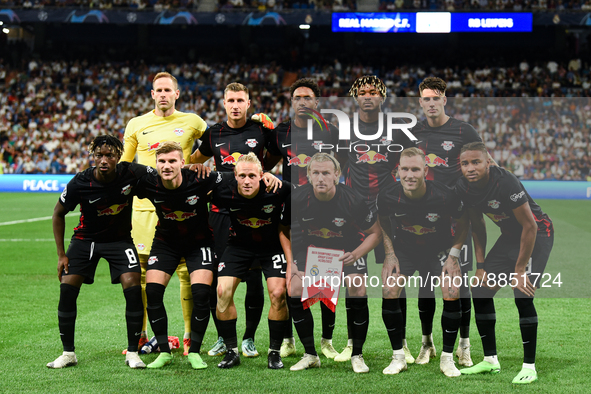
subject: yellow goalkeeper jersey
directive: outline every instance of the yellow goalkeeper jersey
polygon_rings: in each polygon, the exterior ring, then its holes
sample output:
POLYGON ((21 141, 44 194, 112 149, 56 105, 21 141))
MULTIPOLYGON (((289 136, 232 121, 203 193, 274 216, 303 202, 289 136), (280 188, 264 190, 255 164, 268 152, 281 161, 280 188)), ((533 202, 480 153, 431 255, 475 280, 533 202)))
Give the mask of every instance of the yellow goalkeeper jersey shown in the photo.
MULTIPOLYGON (((132 162, 137 152, 138 158, 137 163, 156 167, 155 151, 161 142, 174 141, 181 144, 185 160, 188 164, 192 152, 192 148, 196 139, 200 138, 207 128, 205 121, 196 114, 177 111, 167 117, 156 116, 153 110, 145 114, 131 119, 126 126, 124 137, 124 150, 121 161, 132 162)), ((134 198, 133 210, 153 211, 154 207, 149 200, 134 198)))

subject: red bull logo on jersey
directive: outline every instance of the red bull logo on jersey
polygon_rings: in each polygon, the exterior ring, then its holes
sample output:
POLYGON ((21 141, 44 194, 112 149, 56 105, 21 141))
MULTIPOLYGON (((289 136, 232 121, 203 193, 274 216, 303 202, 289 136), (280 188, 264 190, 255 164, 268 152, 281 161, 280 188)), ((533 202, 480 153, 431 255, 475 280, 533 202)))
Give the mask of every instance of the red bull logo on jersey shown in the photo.
POLYGON ((436 213, 428 213, 426 217, 429 221, 433 222, 437 221, 440 217, 440 215, 436 213))
POLYGON ((127 201, 123 204, 115 204, 103 209, 99 210, 97 210, 97 216, 112 215, 116 215, 120 213, 125 207, 129 205, 127 201))
POLYGON ((152 144, 150 143, 148 143, 148 151, 152 151, 157 149, 160 146, 161 142, 157 142, 152 144))
POLYGON ((441 166, 445 167, 449 167, 448 162, 448 158, 445 158, 445 160, 438 156, 432 153, 430 154, 425 156, 425 160, 427 165, 430 167, 437 167, 441 166))
POLYGON ((137 247, 138 251, 142 251, 145 250, 145 244, 141 243, 136 245, 138 246, 137 247))
POLYGON ((218 268, 218 272, 220 272, 225 268, 225 264, 226 263, 223 262, 219 263, 218 268))
POLYGON ((322 146, 324 145, 323 141, 314 141, 312 144, 313 147, 318 150, 321 151, 322 146))
POLYGON ((247 219, 239 220, 237 221, 242 225, 253 228, 258 228, 263 226, 272 224, 272 223, 269 217, 269 220, 268 220, 256 218, 251 218, 247 219))
POLYGON ((334 238, 339 237, 337 238, 342 238, 342 231, 337 232, 324 228, 317 230, 312 230, 308 229, 308 235, 311 236, 316 236, 325 239, 334 238))
POLYGON ((157 256, 150 256, 148 260, 148 265, 152 265, 155 264, 158 260, 157 256))
POLYGON ((121 191, 121 194, 128 195, 129 195, 129 192, 130 194, 132 188, 131 185, 126 185, 128 186, 123 187, 121 191))
POLYGON ((441 144, 444 150, 449 151, 455 146, 452 141, 445 141, 441 144))
POLYGON ((266 213, 271 213, 275 207, 274 205, 270 204, 262 206, 262 210, 266 213))
POLYGON ((185 220, 193 217, 197 215, 195 211, 191 212, 174 211, 163 215, 164 219, 180 221, 184 221, 185 220))
POLYGON ((386 138, 388 137, 382 137, 379 141, 382 145, 387 146, 391 144, 392 144, 392 140, 388 139, 386 138))
POLYGON ((184 201, 190 205, 195 205, 198 201, 199 197, 195 195, 188 197, 186 201, 184 201))
POLYGON ((506 219, 509 219, 509 216, 508 216, 503 213, 498 214, 490 213, 486 213, 487 216, 496 223, 506 219))
POLYGON ((237 162, 238 158, 239 158, 243 155, 242 154, 238 152, 234 152, 234 153, 228 156, 220 156, 221 158, 221 164, 231 164, 235 166, 237 162))
POLYGON ((374 164, 380 162, 388 162, 387 155, 388 157, 388 153, 380 153, 373 151, 368 151, 368 152, 361 154, 356 154, 357 158, 357 160, 356 164, 361 163, 374 164))
POLYGON ((488 206, 494 209, 498 209, 500 205, 500 202, 497 200, 492 200, 488 201, 488 206))
POLYGON ((300 167, 306 167, 311 160, 311 157, 308 156, 304 154, 301 154, 297 156, 289 159, 288 164, 288 166, 296 165, 300 167))
POLYGON ((255 139, 247 139, 246 143, 245 144, 249 146, 251 148, 255 148, 258 143, 259 142, 255 139))
POLYGON ((336 218, 332 221, 336 226, 340 227, 343 226, 346 222, 343 218, 336 218))
POLYGON ((178 128, 174 130, 174 134, 175 134, 180 137, 181 136, 184 134, 184 130, 179 128, 178 128))
POLYGON ((427 234, 434 233, 436 232, 435 228, 431 228, 425 227, 418 225, 415 225, 411 226, 402 226, 401 229, 408 232, 412 233, 416 235, 423 235, 427 234))

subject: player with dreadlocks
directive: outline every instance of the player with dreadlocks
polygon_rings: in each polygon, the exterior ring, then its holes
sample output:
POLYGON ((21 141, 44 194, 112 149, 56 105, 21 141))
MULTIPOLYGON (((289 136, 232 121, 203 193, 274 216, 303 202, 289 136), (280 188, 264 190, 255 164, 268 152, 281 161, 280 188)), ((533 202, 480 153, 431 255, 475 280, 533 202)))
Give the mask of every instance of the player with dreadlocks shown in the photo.
MULTIPOLYGON (((404 144, 408 144, 410 140, 399 130, 393 130, 392 140, 388 140, 386 136, 372 137, 380 130, 384 130, 386 124, 385 117, 382 112, 382 107, 387 97, 387 87, 376 75, 367 75, 356 79, 349 91, 349 95, 357 102, 359 120, 351 125, 363 135, 373 136, 368 140, 346 141, 348 151, 346 156, 345 183, 364 196, 366 203, 373 203, 381 190, 388 181, 395 180, 395 172, 399 162, 399 157, 404 144)), ((351 358, 352 340, 349 334, 349 341, 347 346, 339 356, 335 357, 335 361, 345 361, 351 358)), ((376 263, 382 264, 385 258, 383 245, 381 243, 374 251, 376 263)), ((404 340, 403 345, 407 363, 412 363, 414 360, 404 340)), ((404 290, 399 302, 406 318, 406 301, 404 290)), ((384 316, 384 321, 389 327, 387 312, 384 316)), ((389 300, 384 299, 383 303, 386 308, 389 300)), ((347 322, 350 328, 351 322, 347 322)))
POLYGON ((58 306, 58 317, 60 336, 63 346, 63 354, 54 361, 47 364, 48 368, 63 368, 77 364, 74 345, 75 322, 77 314, 76 301, 83 283, 92 284, 98 262, 103 257, 109 264, 112 284, 121 283, 126 301, 126 316, 128 344, 125 363, 133 369, 147 367, 138 356, 138 347, 143 317, 143 308, 140 281, 140 269, 138 256, 131 237, 131 228, 132 200, 138 180, 154 169, 129 162, 118 163, 123 152, 123 146, 120 140, 110 135, 102 135, 95 138, 89 146, 89 153, 94 161, 95 165, 75 175, 63 191, 54 209, 53 218, 53 231, 57 249, 58 261, 57 271, 60 282, 60 298, 58 306), (67 253, 64 247, 65 215, 74 209, 80 204, 80 222, 75 228, 67 253))

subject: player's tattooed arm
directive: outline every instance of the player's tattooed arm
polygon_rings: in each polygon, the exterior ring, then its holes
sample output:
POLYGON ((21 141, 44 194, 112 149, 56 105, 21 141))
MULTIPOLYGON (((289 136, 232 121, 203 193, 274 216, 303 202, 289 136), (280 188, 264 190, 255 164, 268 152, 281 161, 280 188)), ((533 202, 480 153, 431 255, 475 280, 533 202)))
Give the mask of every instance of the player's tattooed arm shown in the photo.
POLYGON ((52 218, 52 223, 54 236, 58 257, 58 264, 57 268, 58 274, 58 278, 61 282, 63 272, 68 273, 69 269, 69 260, 66 254, 64 246, 65 222, 65 216, 68 212, 60 202, 58 201, 54 209, 54 212, 52 218))
POLYGON ((445 263, 442 270, 443 275, 448 275, 454 277, 461 276, 461 271, 459 263, 459 255, 460 251, 463 246, 468 233, 469 223, 468 213, 466 210, 463 215, 456 221, 455 234, 451 250, 445 263))
POLYGON ((195 150, 191 155, 189 161, 189 163, 196 163, 194 164, 200 163, 204 163, 212 156, 207 156, 202 153, 199 149, 195 150))

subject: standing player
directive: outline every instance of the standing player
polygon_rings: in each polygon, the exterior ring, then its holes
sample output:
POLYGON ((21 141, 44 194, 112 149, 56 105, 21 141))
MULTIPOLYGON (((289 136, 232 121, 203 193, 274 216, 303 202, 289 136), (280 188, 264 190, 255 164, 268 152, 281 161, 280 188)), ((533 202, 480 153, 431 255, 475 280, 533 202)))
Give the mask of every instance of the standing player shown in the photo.
POLYGON ((207 367, 199 355, 203 337, 209 321, 209 295, 214 271, 216 267, 213 250, 213 235, 208 223, 207 196, 222 180, 222 174, 212 172, 206 179, 199 179, 197 173, 182 169, 185 162, 183 158, 183 149, 179 143, 167 141, 160 144, 155 153, 157 173, 147 177, 138 186, 137 195, 148 199, 155 205, 158 221, 147 267, 146 280, 146 288, 148 316, 161 353, 155 361, 148 365, 148 368, 160 368, 172 362, 167 333, 168 320, 163 302, 164 292, 171 277, 183 257, 185 260, 190 277, 193 302, 191 324, 191 342, 188 353, 188 359, 194 369, 203 369, 207 367))
MULTIPOLYGON (((426 180, 435 180, 448 186, 453 187, 458 179, 462 176, 459 157, 461 148, 467 143, 482 141, 475 129, 469 124, 446 115, 445 108, 447 102, 445 81, 435 77, 426 77, 419 86, 420 96, 419 103, 427 119, 420 122, 411 130, 418 140, 416 144, 425 154, 426 163, 430 168, 426 180)), ((427 289, 421 289, 419 296, 419 313, 423 330, 422 347, 416 360, 416 364, 425 364, 437 355, 432 338, 432 326, 436 305, 434 295, 427 289)), ((468 285, 460 287, 460 301, 462 309, 462 319, 460 327, 460 338, 456 355, 459 359, 459 364, 465 366, 473 365, 470 355, 469 331, 470 327, 471 307, 470 290, 468 285)), ((472 254, 470 237, 462 248, 463 254, 460 260, 463 275, 472 269, 472 254)))
POLYGON ((269 296, 271 303, 268 320, 270 341, 268 357, 268 367, 272 369, 284 368, 279 354, 285 324, 288 314, 285 297, 286 291, 285 279, 286 269, 286 260, 279 238, 280 225, 283 206, 290 197, 291 185, 286 182, 275 192, 267 192, 262 177, 262 166, 255 154, 251 152, 238 158, 235 168, 235 180, 230 180, 214 191, 212 202, 229 210, 231 222, 230 234, 226 248, 222 255, 218 269, 217 306, 217 314, 220 333, 224 339, 227 347, 227 352, 223 360, 217 366, 221 368, 231 368, 241 363, 237 346, 236 327, 237 313, 233 298, 236 288, 246 275, 255 261, 259 261, 266 278, 269 296))
POLYGON ((456 188, 458 195, 466 204, 469 209, 474 233, 474 245, 477 264, 476 276, 480 279, 481 285, 473 288, 475 315, 475 319, 483 345, 484 361, 472 367, 461 370, 461 374, 492 373, 500 373, 500 364, 497 357, 495 331, 496 316, 493 297, 503 284, 509 284, 513 289, 517 308, 524 352, 524 360, 521 372, 512 381, 516 384, 528 384, 538 379, 535 364, 538 318, 533 301, 538 280, 544 271, 553 245, 554 229, 550 219, 529 195, 519 180, 512 174, 504 169, 491 165, 485 145, 481 143, 470 143, 463 147, 460 157, 463 176, 458 182, 456 188), (487 216, 501 229, 501 235, 485 259, 486 241, 486 229, 482 213, 487 216))
POLYGON ((375 209, 365 203, 363 197, 345 185, 339 184, 340 166, 335 158, 325 153, 316 153, 308 164, 308 175, 310 183, 295 190, 292 200, 292 214, 300 225, 303 239, 302 244, 293 248, 294 262, 288 268, 290 307, 295 326, 305 350, 303 358, 289 369, 296 371, 320 366, 320 360, 315 350, 313 333, 314 323, 310 309, 304 309, 300 298, 302 290, 302 277, 305 273, 307 247, 312 246, 346 251, 339 259, 344 263, 343 273, 347 292, 347 313, 351 322, 353 345, 351 361, 355 373, 367 373, 369 369, 363 360, 362 348, 366 338, 369 325, 369 312, 365 285, 363 278, 367 273, 366 255, 381 242, 382 233, 375 209))
MULTIPOLYGON (((155 166, 155 151, 163 141, 176 141, 182 145, 184 159, 188 160, 195 140, 201 137, 208 126, 198 115, 180 112, 175 109, 175 104, 180 94, 176 77, 166 72, 160 72, 155 75, 152 84, 151 96, 155 104, 154 110, 130 120, 126 128, 124 136, 124 151, 121 161, 132 162, 137 152, 139 164, 155 166)), ((142 270, 143 298, 145 295, 145 272, 156 225, 158 220, 154 207, 150 201, 143 199, 135 199, 133 206, 133 218, 132 236, 138 251, 142 270)), ((177 272, 180 283, 180 295, 185 325, 184 338, 184 355, 188 354, 190 343, 192 297, 189 274, 185 262, 179 265, 177 272)), ((147 315, 144 315, 141 343, 147 341, 147 315)))
MULTIPOLYGON (((317 83, 312 79, 304 78, 296 81, 290 88, 291 103, 294 114, 293 119, 282 123, 272 131, 268 147, 269 153, 283 158, 283 179, 298 185, 304 185, 308 183, 307 170, 309 162, 314 154, 318 153, 322 147, 323 152, 329 151, 322 146, 327 145, 336 147, 338 143, 338 129, 329 123, 322 123, 313 122, 313 140, 307 140, 307 125, 318 108, 320 93, 320 89, 317 83)), ((323 354, 329 358, 334 358, 340 354, 332 346, 332 339, 335 322, 335 313, 321 303, 322 319, 322 333, 321 346, 323 354)), ((286 324, 286 330, 281 348, 281 357, 288 357, 296 352, 291 321, 286 324)), ((301 241, 299 224, 295 223, 292 229, 292 243, 297 246, 301 241)), ((277 162, 268 159, 265 163, 267 169, 272 168, 277 162)))
POLYGON ((458 286, 462 283, 458 257, 468 230, 467 214, 464 213, 462 201, 455 195, 453 189, 434 181, 426 181, 425 177, 428 173, 424 154, 419 148, 407 148, 401 154, 398 171, 400 183, 390 181, 382 190, 376 199, 382 225, 385 232, 384 243, 388 258, 384 263, 382 273, 384 298, 383 299, 382 315, 393 349, 392 363, 384 369, 383 374, 396 374, 407 369, 403 347, 403 327, 405 323, 399 303, 399 295, 408 277, 419 271, 421 279, 426 281, 419 286, 431 288, 434 283, 432 278, 443 275, 441 284, 444 306, 441 321, 443 336, 443 350, 440 361, 440 369, 447 377, 458 377, 460 373, 453 360, 453 352, 461 317, 458 286), (458 219, 454 238, 451 231, 453 218, 458 219))
POLYGON ((126 314, 128 345, 125 363, 132 368, 146 368, 138 354, 138 343, 141 329, 143 314, 140 280, 140 270, 136 251, 131 238, 131 209, 130 204, 139 178, 150 168, 130 163, 117 164, 123 151, 123 146, 117 138, 107 135, 102 135, 95 138, 88 149, 95 161, 95 166, 77 174, 66 186, 55 207, 53 217, 53 229, 58 255, 58 277, 60 281, 60 299, 58 309, 59 330, 63 346, 63 354, 54 361, 47 364, 48 368, 62 368, 78 364, 74 349, 74 336, 77 313, 76 303, 82 283, 93 284, 97 264, 101 257, 109 263, 112 283, 121 283, 126 301, 126 314), (64 249, 65 215, 74 209, 80 204, 80 224, 75 229, 67 253, 64 249))
MULTIPOLYGON (((345 183, 363 196, 368 203, 373 203, 381 189, 389 182, 395 179, 395 172, 398 165, 400 153, 404 144, 408 144, 409 140, 402 131, 396 130, 392 141, 381 135, 368 140, 350 141, 345 142, 348 152, 346 157, 345 183)), ((386 120, 382 113, 382 105, 387 96, 387 87, 377 76, 362 76, 355 81, 349 91, 349 95, 354 98, 358 105, 359 120, 357 124, 358 131, 365 136, 374 136, 380 128, 385 131, 386 120)), ((352 342, 349 337, 348 345, 341 354, 335 357, 335 361, 346 361, 350 359, 352 347, 352 342)), ((384 260, 384 249, 382 243, 374 249, 376 263, 381 264, 384 260)), ((414 359, 407 346, 405 337, 403 333, 403 346, 407 363, 413 363, 414 359)), ((400 299, 403 316, 406 317, 406 297, 404 289, 400 299)), ((350 321, 348 327, 350 332, 350 321)), ((352 128, 357 126, 352 124, 352 128)))
MULTIPOLYGON (((215 125, 208 129, 202 138, 203 142, 198 149, 191 156, 191 162, 203 163, 213 156, 217 171, 233 174, 239 157, 250 152, 254 152, 261 162, 264 155, 264 151, 270 130, 266 126, 272 126, 271 122, 258 123, 247 118, 247 112, 250 107, 249 93, 247 88, 239 83, 229 83, 224 92, 224 105, 227 116, 227 121, 215 125)), ((247 291, 245 299, 246 323, 246 329, 243 337, 242 352, 245 357, 255 357, 259 355, 254 343, 254 337, 261 318, 264 302, 264 290, 262 282, 260 269, 251 269, 244 278, 247 284, 247 291)), ((230 221, 228 211, 211 204, 210 220, 214 233, 216 256, 221 257, 227 244, 230 221)), ((210 356, 222 355, 227 351, 223 336, 219 335, 219 339, 209 352, 210 356)), ((212 294, 212 314, 215 308, 215 294, 212 294)), ((214 317, 218 331, 218 335, 220 331, 217 321, 214 317)))

